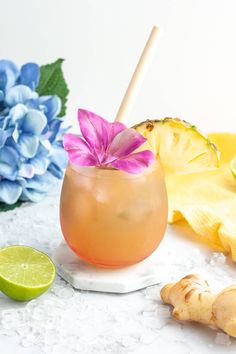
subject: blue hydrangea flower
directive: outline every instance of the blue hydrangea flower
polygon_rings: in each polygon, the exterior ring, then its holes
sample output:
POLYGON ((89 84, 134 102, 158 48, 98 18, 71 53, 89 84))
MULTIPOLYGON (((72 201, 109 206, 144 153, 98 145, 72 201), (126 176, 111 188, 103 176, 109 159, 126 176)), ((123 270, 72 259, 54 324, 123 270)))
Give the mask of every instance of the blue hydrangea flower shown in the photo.
POLYGON ((63 121, 58 115, 61 110, 61 99, 57 96, 39 96, 35 90, 39 82, 40 76, 40 69, 38 65, 34 63, 28 63, 24 65, 19 69, 14 63, 8 60, 0 60, 0 201, 9 204, 14 204, 17 200, 37 202, 49 191, 52 185, 57 179, 61 179, 67 162, 67 157, 62 145, 63 135, 67 129, 63 127, 63 121))

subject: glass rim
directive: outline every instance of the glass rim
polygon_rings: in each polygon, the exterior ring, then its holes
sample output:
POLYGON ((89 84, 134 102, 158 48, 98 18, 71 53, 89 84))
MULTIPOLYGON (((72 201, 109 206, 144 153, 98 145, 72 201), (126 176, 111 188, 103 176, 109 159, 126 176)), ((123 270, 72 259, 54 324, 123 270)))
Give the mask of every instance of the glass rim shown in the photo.
POLYGON ((74 165, 70 162, 68 162, 67 168, 69 167, 70 169, 78 175, 80 175, 84 177, 102 179, 110 179, 114 178, 125 179, 136 179, 141 178, 146 175, 153 173, 158 170, 161 169, 161 165, 159 159, 160 158, 157 158, 154 163, 153 163, 141 173, 135 174, 130 173, 126 172, 113 168, 109 168, 90 166, 76 166, 74 165))

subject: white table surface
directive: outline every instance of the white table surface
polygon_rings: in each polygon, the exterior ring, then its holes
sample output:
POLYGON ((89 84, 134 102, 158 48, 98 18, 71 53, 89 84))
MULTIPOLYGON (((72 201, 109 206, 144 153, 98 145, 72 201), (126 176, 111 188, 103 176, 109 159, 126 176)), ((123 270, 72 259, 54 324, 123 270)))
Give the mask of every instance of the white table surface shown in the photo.
MULTIPOLYGON (((151 288, 124 295, 120 295, 74 291, 66 284, 57 279, 53 288, 40 298, 36 302, 32 308, 36 308, 46 301, 57 304, 58 299, 62 304, 63 309, 59 316, 60 320, 52 326, 51 335, 59 338, 56 344, 42 345, 42 341, 31 345, 26 341, 27 348, 22 345, 27 337, 27 332, 20 335, 15 332, 16 327, 12 324, 10 330, 3 329, 4 310, 14 309, 30 316, 32 315, 26 311, 28 305, 15 302, 0 294, 0 354, 40 354, 44 353, 57 354, 85 353, 116 354, 132 353, 139 354, 170 353, 174 350, 176 354, 181 354, 230 353, 236 353, 236 340, 230 339, 231 343, 227 347, 215 343, 215 337, 218 332, 197 324, 180 324, 170 318, 164 320, 163 325, 160 325, 158 316, 153 309, 162 309, 159 294, 160 284, 151 288), (61 298, 54 294, 58 286, 61 291, 64 287, 70 296, 61 298), (71 338, 66 329, 73 332, 71 338), (86 318, 86 308, 90 311, 86 318)), ((206 276, 215 289, 232 283, 235 276, 235 266, 231 264, 215 265, 208 264, 213 252, 182 235, 184 229, 190 238, 192 234, 185 225, 180 224, 173 226, 169 226, 164 239, 155 256, 161 260, 160 271, 163 275, 163 282, 174 280, 189 273, 200 272, 206 276)), ((61 238, 58 216, 59 189, 57 187, 54 192, 39 204, 27 204, 16 210, 0 214, 0 245, 20 243, 34 246, 51 254, 61 238)), ((38 330, 40 322, 44 326, 43 319, 32 322, 33 329, 38 330)), ((43 336, 47 335, 47 329, 42 329, 43 336)), ((22 319, 22 324, 26 326, 26 320, 22 319)), ((56 310, 53 305, 50 311, 56 310)))

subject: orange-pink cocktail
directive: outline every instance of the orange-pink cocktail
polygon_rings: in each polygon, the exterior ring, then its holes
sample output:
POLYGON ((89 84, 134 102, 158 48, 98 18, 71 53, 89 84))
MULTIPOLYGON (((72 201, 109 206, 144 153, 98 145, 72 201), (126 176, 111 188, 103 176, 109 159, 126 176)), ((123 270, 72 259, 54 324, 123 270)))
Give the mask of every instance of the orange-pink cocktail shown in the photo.
POLYGON ((67 243, 75 253, 88 262, 101 267, 122 267, 136 263, 146 258, 157 248, 163 237, 167 223, 167 197, 163 173, 159 159, 140 174, 131 174, 115 169, 91 167, 76 167, 69 163, 66 172, 61 193, 60 216, 62 231, 67 243))

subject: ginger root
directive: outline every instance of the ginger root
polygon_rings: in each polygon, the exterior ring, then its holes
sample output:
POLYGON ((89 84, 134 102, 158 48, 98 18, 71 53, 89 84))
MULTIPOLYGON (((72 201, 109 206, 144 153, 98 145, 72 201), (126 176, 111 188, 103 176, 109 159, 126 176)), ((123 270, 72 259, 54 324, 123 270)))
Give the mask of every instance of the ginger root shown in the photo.
POLYGON ((213 294, 210 290, 208 283, 198 275, 188 275, 177 282, 165 285, 161 290, 161 297, 164 303, 174 305, 172 316, 178 320, 193 321, 202 323, 213 326, 222 330, 231 336, 236 337, 236 286, 231 286, 226 288, 218 294, 213 294))

